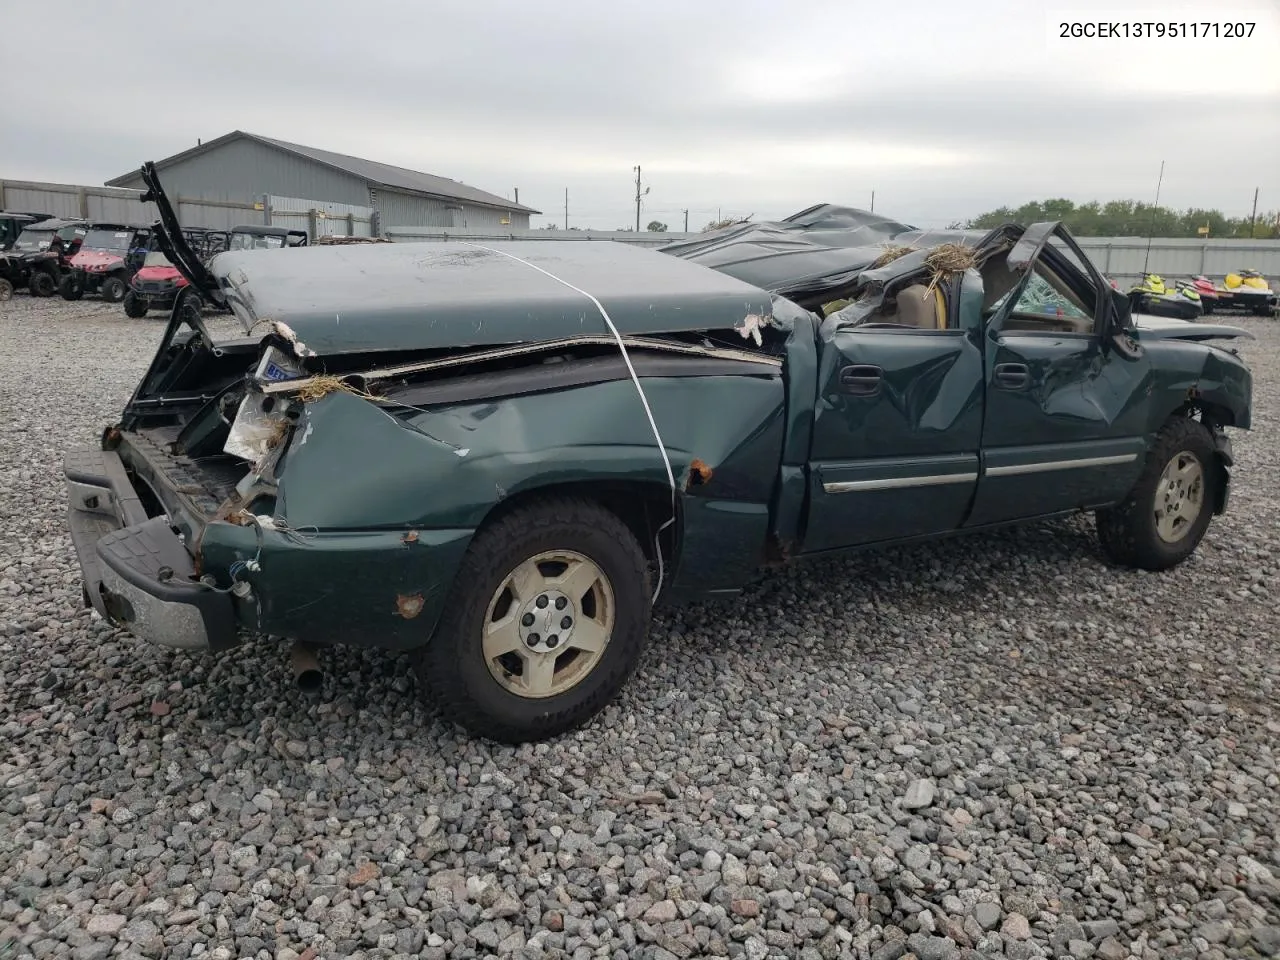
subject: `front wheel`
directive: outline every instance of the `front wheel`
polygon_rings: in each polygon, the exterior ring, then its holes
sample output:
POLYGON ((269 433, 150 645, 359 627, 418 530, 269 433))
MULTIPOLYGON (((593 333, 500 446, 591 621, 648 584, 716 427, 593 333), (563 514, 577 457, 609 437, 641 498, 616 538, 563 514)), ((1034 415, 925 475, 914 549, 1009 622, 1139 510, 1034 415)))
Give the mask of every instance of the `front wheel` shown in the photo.
POLYGON ((52 274, 42 271, 33 271, 28 280, 28 286, 31 297, 51 297, 57 290, 57 284, 52 274))
POLYGON ((123 306, 125 315, 131 318, 140 318, 145 317, 149 309, 149 304, 146 298, 137 296, 131 289, 124 297, 123 306))
POLYGON ((101 281, 100 296, 105 302, 116 303, 121 301, 124 297, 128 288, 123 278, 119 276, 108 276, 101 281))
POLYGON ((640 659, 647 635, 651 605, 646 558, 630 529, 613 513, 587 499, 557 498, 517 509, 479 531, 468 548, 434 637, 415 654, 415 668, 428 702, 438 706, 446 718, 483 737, 508 744, 545 739, 580 726, 602 710, 619 692, 640 659))
POLYGON ((0 278, 0 302, 4 302, 11 299, 13 292, 13 285, 9 280, 0 278))
POLYGON ((58 286, 58 291, 60 295, 64 300, 73 301, 80 300, 83 296, 84 288, 82 280, 76 274, 66 274, 60 280, 58 286))
POLYGON ((1124 503, 1096 512, 1096 527, 1103 550, 1111 560, 1122 565, 1154 571, 1169 569, 1189 557, 1202 540, 1212 517, 1219 481, 1217 455, 1212 432, 1204 425, 1188 418, 1178 417, 1169 421, 1159 432, 1149 451, 1143 471, 1124 503))

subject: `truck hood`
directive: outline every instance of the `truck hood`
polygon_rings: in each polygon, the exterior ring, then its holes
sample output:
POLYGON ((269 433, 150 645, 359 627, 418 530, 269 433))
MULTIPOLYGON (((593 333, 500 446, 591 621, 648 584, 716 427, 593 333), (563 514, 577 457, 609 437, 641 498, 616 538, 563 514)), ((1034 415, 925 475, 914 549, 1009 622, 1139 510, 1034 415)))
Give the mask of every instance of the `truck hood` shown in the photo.
POLYGON ((233 251, 214 256, 208 268, 229 306, 248 331, 269 320, 285 330, 300 355, 471 348, 611 334, 597 304, 604 309, 621 336, 738 330, 743 338, 763 325, 783 323, 774 318, 770 295, 757 287, 711 269, 654 251, 615 242, 534 240, 483 243, 450 242, 317 246, 288 251, 233 251))
POLYGON ((1132 317, 1133 323, 1139 333, 1139 339, 1145 340, 1158 339, 1178 339, 1194 341, 1202 341, 1218 339, 1256 339, 1253 334, 1241 328, 1227 325, 1198 322, 1135 313, 1132 317))

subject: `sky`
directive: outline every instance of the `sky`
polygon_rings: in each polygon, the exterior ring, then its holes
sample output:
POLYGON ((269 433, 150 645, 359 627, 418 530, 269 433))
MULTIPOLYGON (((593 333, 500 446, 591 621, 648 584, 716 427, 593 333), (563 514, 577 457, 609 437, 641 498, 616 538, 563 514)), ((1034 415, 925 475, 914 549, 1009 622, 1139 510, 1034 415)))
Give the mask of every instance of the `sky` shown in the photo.
MULTIPOLYGON (((1220 208, 1229 215, 1248 216, 1258 187, 1262 211, 1280 208, 1280 8, 1278 0, 1044 0, 644 0, 598 0, 422 2, 418 0, 289 0, 162 5, 100 0, 56 19, 56 54, 43 42, 5 45, 10 94, 0 99, 0 178, 94 184, 237 129, 451 177, 544 211, 532 224, 563 223, 566 188, 569 226, 609 230, 635 224, 635 165, 642 166, 642 228, 652 219, 697 230, 719 215, 776 219, 822 201, 867 208, 922 226, 938 226, 1033 199, 1153 199, 1161 161, 1166 163, 1160 199, 1167 206, 1220 208), (1062 22, 1256 23, 1249 38, 1061 39, 1062 22)), ((52 36, 48 11, 40 4, 10 2, 3 11, 3 33, 13 37, 52 36)))

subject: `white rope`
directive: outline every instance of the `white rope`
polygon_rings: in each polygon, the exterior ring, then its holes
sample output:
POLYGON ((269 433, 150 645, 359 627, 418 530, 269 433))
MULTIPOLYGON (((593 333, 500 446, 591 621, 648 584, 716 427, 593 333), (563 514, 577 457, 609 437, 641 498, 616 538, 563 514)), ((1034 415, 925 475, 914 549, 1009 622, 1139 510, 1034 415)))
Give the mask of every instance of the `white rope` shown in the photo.
POLYGON ((672 500, 672 517, 659 528, 655 537, 655 543, 658 566, 658 581, 651 601, 656 602, 665 575, 662 551, 658 539, 662 531, 674 523, 675 519, 677 488, 671 463, 647 398, 630 358, 623 339, 604 306, 594 295, 530 261, 501 250, 468 241, 459 242, 502 256, 531 268, 588 299, 596 307, 617 343, 621 354, 641 402, 662 458, 670 487, 672 500))

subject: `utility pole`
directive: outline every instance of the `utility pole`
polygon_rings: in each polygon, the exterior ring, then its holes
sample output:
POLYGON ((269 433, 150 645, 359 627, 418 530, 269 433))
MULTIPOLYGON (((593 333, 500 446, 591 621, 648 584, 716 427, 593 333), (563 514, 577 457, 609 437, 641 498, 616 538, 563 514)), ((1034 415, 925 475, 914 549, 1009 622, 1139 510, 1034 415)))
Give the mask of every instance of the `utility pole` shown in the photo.
POLYGON ((688 216, 689 212, 687 208, 683 210, 684 220, 684 232, 687 233, 688 231, 688 216))
POLYGON ((642 193, 641 186, 641 167, 638 165, 634 168, 636 173, 636 193, 635 197, 636 211, 635 229, 638 234, 640 230, 641 204, 643 196, 650 192, 646 186, 642 193))
POLYGON ((568 231, 568 219, 569 215, 568 211, 569 197, 569 192, 567 187, 565 188, 564 209, 564 229, 568 231))
POLYGON ((871 195, 870 208, 870 212, 874 213, 875 199, 875 192, 876 191, 872 190, 871 195))
POLYGON ((1251 216, 1250 239, 1253 239, 1255 235, 1255 228, 1257 213, 1257 207, 1259 195, 1259 188, 1255 188, 1255 193, 1253 205, 1253 210, 1251 216))
POLYGON ((519 203, 519 190, 518 186, 514 188, 514 203, 518 205, 519 203))

